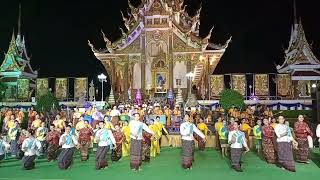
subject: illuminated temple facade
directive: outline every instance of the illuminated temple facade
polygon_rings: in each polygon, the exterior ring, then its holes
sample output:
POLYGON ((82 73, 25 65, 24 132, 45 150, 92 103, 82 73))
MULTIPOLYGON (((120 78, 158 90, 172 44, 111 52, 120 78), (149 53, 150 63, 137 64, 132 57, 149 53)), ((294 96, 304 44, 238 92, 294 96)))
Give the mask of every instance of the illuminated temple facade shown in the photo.
POLYGON ((33 70, 30 63, 30 58, 27 53, 24 37, 21 32, 21 6, 19 6, 19 11, 18 30, 17 35, 13 32, 11 40, 3 61, 0 68, 0 75, 1 81, 5 84, 7 88, 5 94, 5 101, 13 101, 17 99, 24 100, 30 97, 31 93, 29 93, 29 89, 35 89, 35 81, 38 76, 38 72, 33 70), (20 97, 18 91, 22 93, 20 97), (19 88, 25 90, 19 90, 19 88))
POLYGON ((122 13, 127 32, 120 28, 122 32, 122 37, 116 41, 111 42, 102 31, 103 38, 106 44, 106 48, 98 51, 90 42, 88 42, 96 58, 100 60, 106 69, 111 80, 112 87, 116 96, 121 96, 120 99, 127 100, 129 95, 133 96, 138 89, 141 89, 143 93, 152 96, 157 96, 162 95, 171 89, 175 92, 180 88, 185 96, 192 84, 192 89, 198 89, 197 94, 208 98, 210 95, 210 76, 215 69, 226 49, 231 38, 222 45, 209 42, 213 27, 209 32, 206 37, 199 37, 200 16, 201 6, 197 11, 193 17, 189 16, 185 9, 185 5, 183 0, 143 0, 140 6, 134 7, 129 0, 130 13, 122 13), (189 81, 185 75, 190 72, 194 72, 191 85, 189 81))

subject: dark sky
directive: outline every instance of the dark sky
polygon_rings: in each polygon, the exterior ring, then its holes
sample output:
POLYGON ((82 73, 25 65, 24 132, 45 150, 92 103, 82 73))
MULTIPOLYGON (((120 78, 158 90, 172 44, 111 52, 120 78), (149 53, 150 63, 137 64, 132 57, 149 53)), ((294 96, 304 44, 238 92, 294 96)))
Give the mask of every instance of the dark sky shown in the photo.
MULTIPOLYGON (((66 1, 46 0, 26 0, 20 1, 22 5, 22 30, 26 40, 28 52, 32 57, 31 63, 34 69, 39 69, 40 77, 62 77, 85 76, 94 77, 104 71, 103 66, 94 56, 87 44, 88 39, 99 48, 103 48, 104 44, 100 31, 102 28, 109 38, 114 39, 120 36, 119 26, 123 26, 121 18, 120 9, 125 9, 127 5, 127 0, 111 0, 97 1, 89 0, 78 1, 70 0, 66 1)), ((219 0, 202 0, 203 4, 201 15, 201 25, 200 34, 205 35, 214 23, 215 28, 210 40, 218 43, 226 41, 232 35, 232 42, 220 62, 215 73, 252 72, 275 72, 274 63, 281 63, 283 59, 283 50, 287 47, 290 36, 290 31, 293 21, 293 0, 272 0, 264 1, 254 0, 250 1, 246 0, 223 1, 219 0)), ((310 0, 306 1, 297 0, 297 6, 298 16, 301 17, 308 41, 312 44, 312 49, 316 56, 320 59, 320 44, 319 3, 310 0)), ((9 0, 2 0, 0 8, 0 60, 4 58, 4 54, 7 50, 13 29, 17 30, 18 8, 19 1, 9 0)), ((188 2, 196 4, 200 0, 188 0, 188 2)))

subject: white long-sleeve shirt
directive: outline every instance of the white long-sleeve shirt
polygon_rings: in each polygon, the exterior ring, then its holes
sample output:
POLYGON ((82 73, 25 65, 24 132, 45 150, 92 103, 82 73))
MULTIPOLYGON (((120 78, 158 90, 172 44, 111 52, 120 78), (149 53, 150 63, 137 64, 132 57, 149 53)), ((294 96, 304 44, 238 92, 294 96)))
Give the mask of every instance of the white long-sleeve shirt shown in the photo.
POLYGON ((114 117, 112 116, 120 116, 121 114, 119 110, 117 109, 115 110, 114 108, 112 111, 111 109, 110 116, 114 117))
POLYGON ((32 137, 33 138, 28 138, 24 140, 22 144, 22 148, 21 148, 24 153, 25 156, 32 156, 37 154, 37 151, 39 151, 41 147, 41 142, 36 139, 32 137))
POLYGON ((275 127, 275 133, 277 137, 277 142, 289 142, 293 141, 293 138, 291 133, 289 133, 290 130, 288 126, 284 124, 277 124, 275 127), (284 134, 286 133, 288 134, 281 137, 282 134, 284 134))
POLYGON ((116 142, 111 130, 105 129, 99 129, 96 133, 96 138, 98 141, 98 146, 102 147, 103 146, 109 146, 113 144, 116 144, 116 142))
POLYGON ((239 148, 248 147, 246 141, 245 135, 242 131, 236 130, 232 130, 234 131, 229 132, 228 137, 228 143, 232 144, 229 146, 232 148, 239 148), (233 137, 235 140, 235 142, 232 142, 233 137))
POLYGON ((200 137, 204 139, 205 137, 205 135, 192 123, 189 122, 185 122, 180 125, 180 129, 181 139, 186 140, 193 141, 194 139, 193 137, 193 133, 195 133, 199 135, 200 137))
POLYGON ((141 140, 143 139, 142 130, 144 130, 149 133, 153 135, 154 135, 154 133, 146 124, 136 120, 131 120, 129 124, 130 132, 130 136, 132 139, 141 140))
POLYGON ((0 139, 0 155, 6 154, 5 153, 7 148, 8 149, 10 146, 11 145, 7 143, 7 142, 2 139, 0 139))
POLYGON ((78 142, 77 138, 73 135, 69 134, 64 134, 60 137, 59 141, 59 145, 62 145, 62 148, 71 148, 75 147, 78 143, 78 142))
POLYGON ((316 135, 319 139, 319 143, 320 141, 320 124, 319 124, 316 129, 316 135))

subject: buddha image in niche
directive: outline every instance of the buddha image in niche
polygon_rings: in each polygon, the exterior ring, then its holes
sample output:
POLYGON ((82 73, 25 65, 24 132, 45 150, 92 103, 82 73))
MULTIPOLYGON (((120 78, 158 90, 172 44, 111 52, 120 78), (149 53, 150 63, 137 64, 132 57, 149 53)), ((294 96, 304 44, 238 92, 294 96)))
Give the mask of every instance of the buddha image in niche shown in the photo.
POLYGON ((157 73, 156 76, 157 87, 163 89, 166 83, 166 79, 165 74, 161 73, 157 73))

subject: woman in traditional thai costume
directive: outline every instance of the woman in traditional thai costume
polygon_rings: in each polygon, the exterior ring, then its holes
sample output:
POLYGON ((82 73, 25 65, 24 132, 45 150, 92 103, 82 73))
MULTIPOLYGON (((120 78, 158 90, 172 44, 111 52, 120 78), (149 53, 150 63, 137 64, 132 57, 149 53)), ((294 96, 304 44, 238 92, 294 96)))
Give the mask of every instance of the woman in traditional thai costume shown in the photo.
POLYGON ((275 147, 276 145, 274 140, 275 138, 275 133, 273 128, 270 124, 268 119, 264 119, 263 121, 262 134, 262 145, 263 153, 264 157, 268 163, 272 163, 272 164, 276 163, 276 158, 275 147))
POLYGON ((59 133, 57 130, 59 128, 55 128, 55 127, 52 123, 50 126, 50 132, 47 134, 46 139, 48 146, 47 153, 47 157, 49 162, 57 159, 57 152, 59 148, 60 131, 59 133))
POLYGON ((220 117, 222 116, 218 117, 217 122, 215 124, 215 133, 216 141, 215 148, 218 150, 220 150, 221 147, 220 142, 218 136, 219 138, 219 130, 223 125, 222 121, 223 121, 222 117, 220 117))
POLYGON ((284 118, 283 116, 279 116, 278 120, 279 124, 277 124, 275 128, 275 132, 277 137, 277 141, 278 149, 277 147, 278 161, 279 165, 289 171, 295 172, 295 164, 293 156, 293 146, 297 146, 297 143, 292 136, 292 135, 288 126, 284 124, 285 119, 284 118))
POLYGON ((254 126, 253 131, 255 143, 255 147, 257 151, 259 157, 261 156, 262 140, 262 128, 261 126, 262 122, 259 118, 257 121, 257 125, 254 126))
MULTIPOLYGON (((208 134, 209 130, 208 127, 204 122, 203 118, 200 117, 199 122, 197 125, 197 128, 205 135, 206 141, 207 139, 208 134)), ((195 133, 194 135, 196 136, 194 137, 198 136, 197 141, 198 139, 198 146, 200 151, 204 151, 206 146, 206 145, 205 141, 201 140, 203 139, 195 133)))
POLYGON ((142 161, 146 162, 150 162, 151 144, 152 139, 153 141, 152 137, 152 134, 149 133, 145 131, 143 131, 143 135, 142 148, 142 161))
POLYGON ((27 139, 24 140, 22 144, 22 151, 24 152, 24 156, 22 160, 22 165, 24 169, 29 170, 33 169, 35 167, 35 163, 34 160, 36 159, 37 155, 36 155, 40 149, 41 147, 41 143, 34 137, 35 133, 34 130, 29 130, 27 133, 27 139))
MULTIPOLYGON (((156 157, 157 153, 157 150, 159 146, 159 141, 155 140, 156 139, 151 139, 150 155, 152 157, 156 157)), ((154 119, 150 119, 149 122, 149 127, 153 132, 158 139, 160 138, 160 133, 159 133, 160 131, 157 125, 154 124, 154 119)))
POLYGON ((304 120, 304 116, 303 115, 299 115, 298 117, 298 121, 294 123, 294 130, 297 142, 298 142, 298 148, 296 151, 296 159, 298 162, 305 163, 309 163, 309 151, 308 136, 312 137, 313 134, 308 125, 304 120))
POLYGON ((122 131, 124 135, 124 140, 122 144, 122 156, 125 157, 129 156, 130 152, 130 129, 128 125, 128 121, 125 121, 123 122, 122 131))
POLYGON ((241 165, 241 159, 243 152, 243 148, 247 149, 246 150, 245 152, 249 152, 249 148, 246 142, 245 134, 244 132, 239 130, 239 127, 237 122, 233 123, 234 127, 234 131, 229 132, 228 137, 228 142, 230 145, 231 165, 233 169, 239 172, 242 172, 241 165))
MULTIPOLYGON (((227 123, 225 120, 221 123, 223 123, 223 125, 218 131, 219 138, 220 144, 222 151, 221 150, 222 157, 228 156, 228 135, 229 131, 228 130, 227 123)), ((233 128, 232 129, 233 131, 233 128)))
POLYGON ((3 136, 4 135, 0 134, 0 161, 1 161, 6 157, 6 153, 10 146, 10 144, 9 144, 2 138, 3 136))
POLYGON ((84 121, 85 125, 84 128, 80 129, 79 134, 79 143, 81 156, 81 160, 84 161, 88 160, 89 156, 88 150, 91 145, 92 138, 93 134, 93 131, 87 120, 84 121))
POLYGON ((187 113, 184 118, 185 123, 184 121, 180 126, 180 131, 182 142, 182 166, 184 169, 188 169, 191 170, 192 168, 192 164, 194 160, 194 139, 193 134, 195 133, 199 135, 203 140, 204 141, 206 141, 205 136, 193 123, 189 122, 190 121, 189 116, 187 113))
POLYGON ((73 161, 73 157, 74 151, 75 146, 78 145, 78 141, 76 137, 75 136, 71 134, 71 126, 68 125, 65 130, 65 133, 61 136, 59 141, 59 145, 62 146, 62 150, 58 158, 58 165, 60 169, 68 169, 71 165, 73 161))
POLYGON ((99 122, 100 129, 97 131, 96 135, 96 139, 98 143, 98 146, 96 154, 96 169, 101 170, 99 169, 103 169, 108 166, 107 159, 107 153, 110 148, 113 144, 114 148, 116 148, 116 142, 111 130, 105 128, 105 122, 101 121, 102 122, 99 122))
POLYGON ((28 129, 31 128, 32 123, 35 119, 35 117, 37 113, 36 110, 35 112, 32 106, 29 110, 28 115, 29 119, 28 120, 28 129))
POLYGON ((141 170, 142 150, 142 145, 143 135, 142 137, 143 130, 153 135, 154 135, 153 131, 144 123, 140 121, 140 115, 139 113, 135 113, 134 116, 134 120, 131 120, 129 124, 131 141, 130 146, 130 165, 131 169, 137 171, 137 170, 141 170))
POLYGON ((114 139, 115 137, 116 145, 116 149, 115 147, 112 151, 112 153, 111 157, 112 161, 119 161, 122 157, 122 144, 125 138, 123 133, 122 133, 119 125, 116 125, 115 127, 115 131, 113 133, 114 139))
POLYGON ((10 142, 10 147, 11 155, 12 157, 16 157, 17 155, 18 150, 17 147, 17 143, 19 136, 19 126, 18 121, 14 121, 14 125, 9 128, 8 135, 10 142))
POLYGON ((45 126, 45 122, 42 122, 40 127, 36 130, 36 134, 37 140, 41 143, 41 147, 40 154, 41 155, 45 154, 47 150, 46 135, 48 133, 48 129, 45 126))

